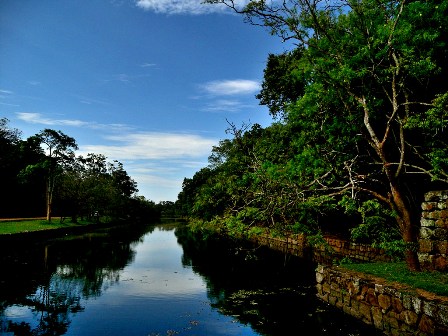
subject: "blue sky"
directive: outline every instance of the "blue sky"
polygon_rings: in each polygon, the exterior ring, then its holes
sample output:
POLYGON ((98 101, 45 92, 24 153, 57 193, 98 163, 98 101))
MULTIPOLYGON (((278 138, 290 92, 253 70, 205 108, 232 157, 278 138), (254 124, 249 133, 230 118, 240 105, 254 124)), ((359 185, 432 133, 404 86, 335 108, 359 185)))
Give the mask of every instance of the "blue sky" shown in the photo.
POLYGON ((226 137, 227 120, 237 125, 258 123, 265 127, 273 122, 265 106, 260 106, 255 96, 259 91, 268 54, 283 52, 287 47, 262 28, 249 25, 225 7, 201 4, 201 0, 44 0, 0 0, 0 116, 10 119, 9 126, 21 130, 24 139, 46 128, 59 130, 75 138, 79 146, 78 155, 93 153, 106 155, 108 161, 118 160, 124 164, 124 168, 138 184, 139 194, 155 202, 176 200, 184 178, 190 178, 201 168, 206 166, 212 147, 226 137))

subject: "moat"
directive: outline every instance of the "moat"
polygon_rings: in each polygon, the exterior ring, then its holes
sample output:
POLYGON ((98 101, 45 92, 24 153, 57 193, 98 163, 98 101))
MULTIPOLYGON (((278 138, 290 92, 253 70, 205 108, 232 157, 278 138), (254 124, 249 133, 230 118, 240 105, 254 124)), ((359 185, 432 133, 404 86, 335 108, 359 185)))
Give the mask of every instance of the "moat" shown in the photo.
POLYGON ((1 244, 0 307, 0 334, 5 335, 261 335, 282 335, 306 333, 317 335, 381 335, 377 331, 316 298, 314 264, 299 258, 282 254, 265 248, 222 239, 201 239, 182 227, 171 223, 143 228, 118 228, 86 234, 36 242, 32 240, 1 244))

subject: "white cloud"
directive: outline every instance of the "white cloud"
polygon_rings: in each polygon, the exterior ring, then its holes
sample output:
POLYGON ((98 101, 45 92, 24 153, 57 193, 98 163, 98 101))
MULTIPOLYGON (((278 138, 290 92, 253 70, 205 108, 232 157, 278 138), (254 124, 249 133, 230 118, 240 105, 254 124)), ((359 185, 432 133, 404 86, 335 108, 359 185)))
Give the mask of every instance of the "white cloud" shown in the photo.
POLYGON ((201 86, 203 90, 210 94, 215 95, 239 95, 255 93, 261 89, 259 81, 240 79, 235 80, 229 80, 211 81, 206 83, 201 86))
POLYGON ((14 107, 18 107, 21 105, 15 104, 13 104, 0 102, 0 105, 10 106, 14 107))
POLYGON ((127 172, 138 183, 139 194, 156 202, 167 200, 175 201, 181 188, 184 177, 192 176, 199 169, 207 165, 207 158, 210 154, 212 147, 218 145, 218 140, 203 137, 194 134, 147 132, 124 134, 106 137, 106 145, 92 145, 80 146, 79 156, 89 153, 100 153, 104 155, 110 160, 117 160, 123 163, 127 172))
POLYGON ((38 113, 17 112, 18 119, 33 124, 42 124, 49 127, 56 126, 70 126, 101 131, 96 135, 103 135, 102 139, 98 140, 98 144, 81 145, 76 154, 85 156, 89 153, 103 154, 110 160, 117 160, 123 163, 127 172, 138 184, 139 194, 144 196, 148 199, 158 202, 162 200, 175 200, 181 189, 183 178, 194 174, 198 169, 207 165, 207 158, 211 152, 213 146, 218 145, 218 140, 201 136, 193 133, 133 132, 130 126, 118 124, 102 124, 74 119, 53 119, 38 113))
POLYGON ((184 158, 194 158, 206 156, 211 150, 213 145, 217 144, 217 140, 202 137, 194 134, 146 132, 144 133, 137 133, 121 134, 118 136, 109 136, 105 138, 109 142, 115 142, 115 145, 91 145, 85 146, 81 149, 86 152, 102 153, 108 157, 118 160, 144 160, 184 158))
POLYGON ((207 104, 202 110, 208 112, 237 112, 243 109, 244 108, 248 108, 253 107, 253 106, 241 103, 240 101, 234 100, 217 100, 215 101, 207 104))
POLYGON ((153 67, 157 65, 154 63, 144 63, 139 66, 144 67, 153 67))
MULTIPOLYGON (((171 14, 196 14, 194 15, 222 12, 228 11, 227 12, 231 13, 227 5, 219 4, 205 4, 203 0, 136 0, 135 2, 137 7, 141 8, 148 11, 152 11, 156 13, 171 14)), ((250 1, 246 0, 233 0, 237 8, 241 8, 246 5, 250 1)))
POLYGON ((203 14, 215 12, 222 12, 227 6, 218 5, 202 4, 203 0, 136 0, 136 6, 143 9, 148 11, 152 11, 156 13, 171 14, 203 14))
POLYGON ((120 73, 122 74, 117 74, 112 76, 111 78, 101 80, 105 83, 112 82, 120 82, 128 84, 129 83, 133 82, 134 80, 143 78, 150 77, 150 75, 149 74, 145 74, 131 75, 124 73, 120 73))
POLYGON ((130 130, 130 127, 122 124, 102 124, 94 122, 88 122, 80 120, 74 119, 55 119, 43 117, 40 113, 24 112, 19 112, 15 114, 17 115, 18 119, 32 124, 40 124, 48 126, 60 126, 83 127, 93 129, 121 130, 130 130))

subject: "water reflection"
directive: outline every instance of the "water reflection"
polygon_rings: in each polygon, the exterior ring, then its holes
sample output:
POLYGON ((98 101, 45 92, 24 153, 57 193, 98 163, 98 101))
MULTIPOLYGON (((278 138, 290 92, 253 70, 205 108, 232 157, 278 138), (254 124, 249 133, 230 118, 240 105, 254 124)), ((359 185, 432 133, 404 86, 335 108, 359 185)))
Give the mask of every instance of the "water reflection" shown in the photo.
POLYGON ((22 242, 2 243, 0 247, 0 333, 7 335, 260 335, 285 335, 298 328, 319 335, 375 335, 374 331, 346 317, 316 299, 314 287, 314 265, 297 258, 289 257, 258 247, 216 238, 205 240, 181 227, 165 225, 145 228, 118 228, 77 236, 69 236, 40 243, 22 242))
POLYGON ((0 249, 0 265, 2 272, 0 279, 0 313, 1 319, 0 332, 18 335, 62 335, 67 333, 72 315, 85 310, 80 300, 100 296, 104 290, 118 282, 121 270, 134 260, 135 253, 133 249, 140 241, 143 233, 155 229, 151 228, 127 230, 118 227, 112 230, 105 230, 79 236, 71 236, 40 243, 14 241, 10 242, 6 241, 2 242, 0 249))
POLYGON ((250 325, 255 331, 262 335, 284 335, 297 334, 330 335, 378 335, 382 334, 372 328, 350 318, 334 308, 316 299, 315 278, 315 264, 309 261, 270 250, 265 247, 255 246, 249 243, 242 245, 241 241, 234 242, 230 240, 212 237, 205 241, 185 230, 177 230, 176 235, 183 248, 184 254, 182 259, 183 265, 189 265, 205 279, 211 304, 224 314, 234 316, 242 323, 250 325))

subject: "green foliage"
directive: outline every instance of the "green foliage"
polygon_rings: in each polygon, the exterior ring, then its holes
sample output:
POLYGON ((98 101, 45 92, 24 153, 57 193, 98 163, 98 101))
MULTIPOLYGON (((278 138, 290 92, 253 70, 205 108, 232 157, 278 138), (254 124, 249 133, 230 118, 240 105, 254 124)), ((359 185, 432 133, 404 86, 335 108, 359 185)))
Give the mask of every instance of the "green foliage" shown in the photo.
MULTIPOLYGON (((305 232, 311 236, 318 235, 325 228, 338 226, 337 220, 350 220, 348 226, 353 240, 374 244, 396 255, 409 251, 416 239, 413 228, 418 225, 421 199, 425 191, 434 187, 445 188, 448 184, 448 145, 447 141, 448 105, 448 37, 448 3, 433 0, 408 2, 383 0, 337 1, 325 7, 318 0, 277 2, 249 1, 245 7, 231 0, 209 0, 210 3, 224 3, 244 15, 248 22, 265 27, 273 34, 296 43, 293 50, 277 55, 269 55, 259 98, 262 105, 267 105, 273 117, 281 120, 263 129, 259 125, 238 127, 230 124, 229 132, 234 138, 224 140, 213 149, 207 179, 202 179, 192 196, 194 207, 192 215, 215 221, 220 218, 227 223, 231 232, 244 233, 243 227, 261 226, 280 236, 292 232, 305 232)), ((410 265, 417 263, 416 254, 406 253, 410 265)))
POLYGON ((98 212, 102 218, 117 219, 155 219, 160 217, 160 213, 155 209, 155 204, 140 197, 134 197, 138 190, 136 182, 132 179, 124 169, 123 164, 117 161, 107 162, 106 157, 100 154, 89 153, 86 157, 75 157, 75 151, 77 147, 76 140, 59 131, 46 129, 24 141, 19 138, 20 134, 19 130, 12 130, 7 127, 7 119, 0 119, 0 173, 4 179, 3 185, 9 196, 0 209, 0 217, 42 217, 46 203, 48 214, 54 213, 59 216, 70 216, 73 222, 82 222, 83 218, 91 219, 94 213, 98 212))

